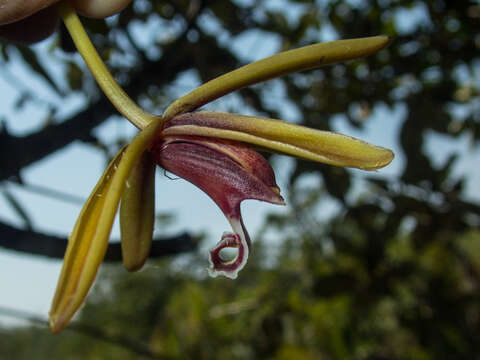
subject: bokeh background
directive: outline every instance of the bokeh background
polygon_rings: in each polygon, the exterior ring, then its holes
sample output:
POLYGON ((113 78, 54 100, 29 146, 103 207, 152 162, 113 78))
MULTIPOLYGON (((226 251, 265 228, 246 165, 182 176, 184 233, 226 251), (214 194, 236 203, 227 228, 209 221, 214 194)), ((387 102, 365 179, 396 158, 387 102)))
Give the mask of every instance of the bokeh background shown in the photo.
POLYGON ((374 172, 344 169, 268 154, 288 205, 280 207, 248 201, 241 207, 254 244, 253 256, 237 280, 208 278, 206 250, 218 241, 229 225, 209 198, 184 181, 172 179, 159 168, 157 176, 157 220, 153 254, 144 269, 131 275, 121 268, 116 226, 106 263, 83 309, 69 328, 55 337, 47 331, 46 320, 68 235, 82 205, 111 156, 135 134, 135 129, 119 116, 99 90, 63 27, 47 41, 30 47, 0 41, 0 359, 416 359, 480 359, 480 169, 480 6, 477 0, 396 1, 392 0, 362 1, 135 0, 122 14, 103 20, 82 19, 92 39, 118 81, 134 99, 150 111, 161 113, 172 101, 207 80, 252 61, 280 51, 322 41, 385 34, 393 38, 389 47, 368 58, 292 75, 241 90, 208 105, 207 109, 278 118, 320 129, 337 131, 394 149, 396 157, 390 167, 374 172))

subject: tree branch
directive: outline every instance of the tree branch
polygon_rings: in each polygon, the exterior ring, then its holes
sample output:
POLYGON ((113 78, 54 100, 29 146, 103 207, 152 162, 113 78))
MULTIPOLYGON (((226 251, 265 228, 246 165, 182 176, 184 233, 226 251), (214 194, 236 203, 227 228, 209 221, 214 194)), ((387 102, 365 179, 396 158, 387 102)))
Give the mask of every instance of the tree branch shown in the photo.
MULTIPOLYGON (((22 230, 0 222, 0 234, 2 234, 0 241, 0 247, 10 250, 25 253, 44 256, 57 259, 63 259, 68 241, 66 238, 49 234, 45 234, 30 230, 22 230)), ((158 238, 153 240, 149 258, 159 258, 165 256, 196 250, 199 241, 186 232, 176 236, 165 238, 158 238)), ((121 262, 121 247, 120 242, 110 243, 105 257, 105 261, 110 262, 121 262)))
MULTIPOLYGON (((40 131, 26 136, 18 137, 9 135, 6 131, 0 132, 0 180, 5 180, 19 175, 21 169, 38 161, 50 154, 77 140, 89 140, 92 129, 100 124, 110 116, 117 113, 106 97, 102 96, 99 100, 89 104, 88 108, 65 120, 60 123, 47 126, 40 131)), ((145 62, 138 72, 130 72, 131 77, 124 89, 134 100, 147 89, 147 83, 165 84, 173 80, 177 74, 191 66, 190 57, 177 49, 181 48, 188 49, 185 36, 181 35, 175 42, 166 47, 164 56, 159 60, 145 62)))

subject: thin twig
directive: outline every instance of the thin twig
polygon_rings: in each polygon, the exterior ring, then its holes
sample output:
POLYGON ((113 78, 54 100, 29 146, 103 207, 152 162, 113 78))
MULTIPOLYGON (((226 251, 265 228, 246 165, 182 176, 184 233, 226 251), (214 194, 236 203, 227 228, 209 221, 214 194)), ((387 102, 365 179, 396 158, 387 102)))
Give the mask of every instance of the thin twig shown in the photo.
POLYGON ((57 200, 69 203, 82 205, 86 199, 80 196, 79 196, 65 192, 50 188, 45 186, 21 182, 23 183, 11 181, 9 179, 8 183, 19 187, 24 190, 40 195, 56 199, 57 200))

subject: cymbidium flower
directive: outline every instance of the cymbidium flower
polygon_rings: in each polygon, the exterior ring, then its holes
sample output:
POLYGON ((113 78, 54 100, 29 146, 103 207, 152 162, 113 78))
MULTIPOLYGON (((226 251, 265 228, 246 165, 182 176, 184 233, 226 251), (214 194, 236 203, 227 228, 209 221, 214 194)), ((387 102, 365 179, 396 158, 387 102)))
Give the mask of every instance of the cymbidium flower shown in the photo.
POLYGON ((240 204, 244 199, 255 199, 276 204, 284 204, 272 169, 268 163, 253 147, 328 164, 374 170, 386 165, 394 158, 391 151, 347 136, 312 129, 273 119, 207 111, 194 111, 199 107, 236 89, 286 74, 368 55, 386 46, 389 38, 382 36, 318 44, 278 54, 245 66, 202 85, 169 106, 162 116, 152 115, 137 107, 116 84, 95 52, 74 12, 64 3, 60 8, 62 16, 77 46, 103 90, 120 112, 141 130, 128 146, 120 150, 109 165, 82 209, 70 238, 50 315, 50 323, 53 333, 64 328, 83 302, 92 284, 107 249, 109 236, 115 215, 120 203, 120 222, 123 259, 125 267, 130 270, 138 270, 147 258, 152 237, 154 212, 154 170, 156 164, 194 184, 211 197, 220 208, 230 223, 233 231, 223 235, 221 240, 209 253, 211 276, 221 275, 234 278, 245 265, 250 251, 250 240, 241 217, 240 204), (222 259, 219 252, 226 247, 237 249, 237 255, 230 261, 222 259))

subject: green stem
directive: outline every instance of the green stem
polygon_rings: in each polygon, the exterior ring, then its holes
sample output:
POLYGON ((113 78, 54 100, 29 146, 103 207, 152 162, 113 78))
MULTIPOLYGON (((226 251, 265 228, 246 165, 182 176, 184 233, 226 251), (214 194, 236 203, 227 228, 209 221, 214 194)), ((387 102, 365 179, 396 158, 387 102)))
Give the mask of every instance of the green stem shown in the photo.
POLYGON ((63 0, 58 5, 58 11, 76 46, 100 87, 105 94, 120 113, 139 129, 143 129, 151 122, 159 117, 143 110, 128 96, 115 80, 100 57, 90 40, 86 32, 75 11, 70 4, 69 0, 63 0))

